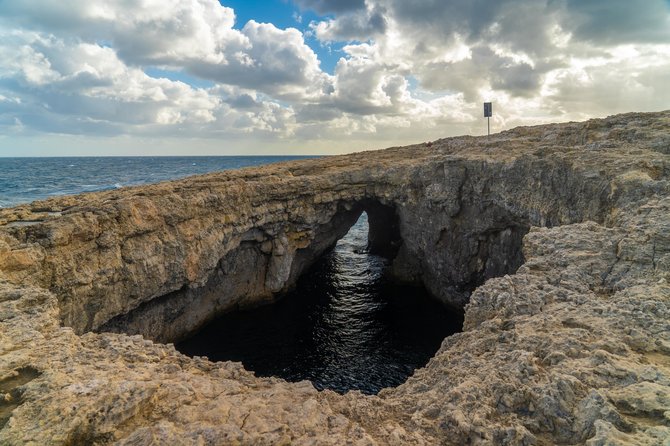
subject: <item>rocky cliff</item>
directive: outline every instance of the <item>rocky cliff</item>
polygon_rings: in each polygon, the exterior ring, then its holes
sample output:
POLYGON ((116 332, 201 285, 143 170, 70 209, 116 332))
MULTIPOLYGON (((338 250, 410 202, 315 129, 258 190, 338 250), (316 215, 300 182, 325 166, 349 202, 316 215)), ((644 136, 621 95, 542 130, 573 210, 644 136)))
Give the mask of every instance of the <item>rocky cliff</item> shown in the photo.
POLYGON ((0 389, 0 444, 576 444, 665 444, 670 435, 670 112, 622 115, 585 122, 519 128, 488 137, 451 138, 413 146, 212 174, 168 183, 50 200, 0 211, 0 389), (394 257, 392 271, 398 280, 421 282, 444 304, 465 310, 464 332, 446 339, 431 362, 398 388, 384 390, 377 396, 317 392, 308 384, 256 378, 237 364, 186 358, 167 343, 184 337, 221 312, 269 302, 291 287, 304 269, 344 235, 363 210, 369 214, 371 247, 394 257))

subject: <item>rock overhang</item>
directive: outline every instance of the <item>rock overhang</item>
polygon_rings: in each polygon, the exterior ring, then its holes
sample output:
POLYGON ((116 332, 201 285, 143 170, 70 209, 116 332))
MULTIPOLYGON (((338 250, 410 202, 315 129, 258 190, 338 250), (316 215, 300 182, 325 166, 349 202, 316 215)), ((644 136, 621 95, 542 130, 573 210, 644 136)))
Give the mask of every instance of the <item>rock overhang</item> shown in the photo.
MULTIPOLYGON (((662 410, 668 390, 670 272, 668 168, 670 112, 620 115, 602 120, 516 129, 486 138, 454 138, 421 145, 209 175, 169 183, 47 201, 0 212, 0 272, 2 283, 2 375, 31 366, 43 375, 24 385, 23 401, 0 434, 1 440, 20 444, 30 438, 128 444, 150 438, 196 442, 208 436, 224 441, 277 443, 284 439, 301 444, 316 438, 327 443, 352 438, 362 444, 460 442, 582 442, 587 439, 668 438, 668 422, 662 410), (172 293, 184 293, 183 302, 209 305, 212 312, 226 305, 205 293, 193 300, 194 290, 225 284, 251 261, 263 273, 245 279, 257 284, 253 289, 230 286, 229 294, 250 300, 270 298, 298 275, 301 268, 336 240, 364 200, 395 208, 402 243, 393 270, 398 277, 422 281, 433 294, 457 306, 464 306, 470 289, 477 287, 466 308, 465 332, 446 340, 430 364, 399 388, 383 391, 378 398, 315 392, 308 387, 253 377, 238 366, 182 357, 170 347, 123 334, 83 333, 172 293), (34 424, 35 417, 60 421, 46 428, 34 424), (644 403, 632 401, 637 391, 644 391, 644 403), (60 419, 64 401, 75 405, 60 419)), ((181 311, 167 305, 144 317, 153 324, 181 311)))

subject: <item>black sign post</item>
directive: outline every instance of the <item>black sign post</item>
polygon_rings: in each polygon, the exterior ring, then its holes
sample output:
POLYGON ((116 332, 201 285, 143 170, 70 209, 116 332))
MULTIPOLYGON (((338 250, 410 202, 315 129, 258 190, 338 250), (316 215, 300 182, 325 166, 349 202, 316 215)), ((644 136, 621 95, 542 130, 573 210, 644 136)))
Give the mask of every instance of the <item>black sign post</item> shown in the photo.
POLYGON ((490 137, 490 118, 492 115, 492 103, 490 102, 485 102, 484 105, 484 115, 487 119, 487 133, 490 137))

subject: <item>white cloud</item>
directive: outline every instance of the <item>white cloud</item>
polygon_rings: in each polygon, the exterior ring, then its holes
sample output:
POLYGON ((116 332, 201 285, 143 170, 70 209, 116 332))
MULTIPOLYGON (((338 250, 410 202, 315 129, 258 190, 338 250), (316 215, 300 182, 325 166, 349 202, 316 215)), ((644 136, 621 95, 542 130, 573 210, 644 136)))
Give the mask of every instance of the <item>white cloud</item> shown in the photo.
POLYGON ((251 88, 280 97, 286 96, 295 99, 318 94, 329 77, 321 72, 316 54, 304 42, 302 34, 294 29, 281 30, 270 24, 262 24, 250 21, 241 30, 232 28, 235 22, 234 10, 220 5, 216 0, 147 0, 135 2, 116 0, 93 4, 87 1, 64 2, 57 0, 0 3, 0 15, 6 17, 6 26, 11 20, 37 32, 54 33, 65 38, 79 39, 91 43, 109 43, 121 61, 128 65, 137 67, 156 66, 186 71, 201 77, 221 83, 251 88))
POLYGON ((408 142, 467 132, 481 133, 481 101, 495 101, 494 124, 497 128, 555 120, 578 119, 621 111, 665 109, 670 100, 666 85, 670 68, 670 7, 665 0, 615 0, 608 2, 585 2, 574 0, 293 0, 303 13, 308 10, 329 15, 308 25, 308 34, 326 45, 345 44, 332 76, 322 71, 317 53, 308 45, 302 32, 294 28, 280 29, 269 23, 235 23, 235 11, 214 0, 119 0, 91 1, 26 0, 0 3, 0 130, 14 134, 131 135, 137 137, 178 137, 281 142, 282 147, 326 147, 354 149, 341 141, 344 134, 351 141, 408 142), (207 88, 196 88, 193 79, 203 80, 207 88))
POLYGON ((290 111, 270 101, 256 101, 254 111, 238 110, 225 101, 226 97, 237 93, 237 88, 207 90, 194 88, 182 82, 148 76, 139 68, 126 65, 112 48, 81 42, 73 43, 35 33, 14 33, 0 36, 0 55, 5 61, 0 72, 0 90, 4 99, 13 96, 12 100, 3 100, 0 109, 0 126, 10 126, 17 119, 34 132, 82 134, 92 133, 105 135, 124 134, 155 134, 214 135, 257 132, 264 135, 269 132, 290 134, 290 111), (251 123, 248 129, 238 124, 247 120, 251 123))
POLYGON ((237 52, 224 64, 212 64, 200 61, 189 65, 188 69, 196 75, 222 83, 255 89, 284 99, 298 100, 318 97, 331 81, 328 76, 320 70, 317 56, 304 42, 302 34, 296 29, 281 30, 270 24, 265 24, 249 21, 241 31, 249 43, 249 48, 237 52))

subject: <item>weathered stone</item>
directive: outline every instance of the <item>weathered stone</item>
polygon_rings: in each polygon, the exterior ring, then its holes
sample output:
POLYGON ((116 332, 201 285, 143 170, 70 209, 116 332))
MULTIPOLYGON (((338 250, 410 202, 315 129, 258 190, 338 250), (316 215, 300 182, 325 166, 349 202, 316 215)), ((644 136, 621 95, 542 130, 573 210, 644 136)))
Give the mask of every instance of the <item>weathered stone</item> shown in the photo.
POLYGON ((49 200, 0 211, 0 423, 0 444, 520 444, 667 444, 670 440, 670 182, 670 112, 622 115, 588 122, 517 128, 488 138, 452 138, 421 145, 218 173, 154 185, 49 200), (181 355, 171 345, 151 342, 177 340, 223 311, 270 302, 293 285, 301 273, 347 231, 364 209, 370 214, 371 239, 377 247, 396 244, 390 253, 396 278, 422 282, 438 300, 465 309, 464 331, 446 339, 432 360, 404 384, 374 396, 316 391, 310 384, 257 378, 236 363, 217 363, 181 355))

